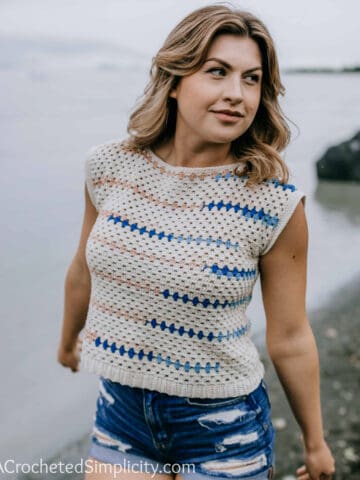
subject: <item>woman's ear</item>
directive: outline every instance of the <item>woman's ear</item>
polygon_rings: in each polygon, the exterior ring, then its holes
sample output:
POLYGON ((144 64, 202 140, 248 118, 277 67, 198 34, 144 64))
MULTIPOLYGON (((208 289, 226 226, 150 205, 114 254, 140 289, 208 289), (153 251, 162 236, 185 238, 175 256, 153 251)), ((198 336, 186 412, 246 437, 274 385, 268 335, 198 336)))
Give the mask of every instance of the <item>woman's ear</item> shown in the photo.
POLYGON ((173 82, 172 87, 169 94, 169 98, 177 99, 177 91, 179 84, 181 80, 181 78, 176 76, 173 82))
POLYGON ((171 98, 172 98, 176 99, 177 97, 177 95, 176 88, 174 88, 170 91, 169 96, 171 98))

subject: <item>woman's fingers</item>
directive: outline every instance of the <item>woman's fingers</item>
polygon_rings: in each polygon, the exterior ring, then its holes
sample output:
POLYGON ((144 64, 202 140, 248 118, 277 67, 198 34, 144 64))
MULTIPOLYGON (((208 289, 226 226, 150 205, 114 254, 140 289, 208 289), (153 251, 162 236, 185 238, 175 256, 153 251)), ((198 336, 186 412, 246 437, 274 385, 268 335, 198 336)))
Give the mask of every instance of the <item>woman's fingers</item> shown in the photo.
POLYGON ((307 471, 307 469, 305 465, 303 465, 296 470, 297 480, 311 480, 309 475, 307 471))
MULTIPOLYGON (((312 480, 312 479, 307 471, 307 469, 305 465, 303 465, 296 470, 297 480, 312 480)), ((329 480, 333 479, 332 474, 327 474, 324 473, 320 474, 319 480, 329 480)))

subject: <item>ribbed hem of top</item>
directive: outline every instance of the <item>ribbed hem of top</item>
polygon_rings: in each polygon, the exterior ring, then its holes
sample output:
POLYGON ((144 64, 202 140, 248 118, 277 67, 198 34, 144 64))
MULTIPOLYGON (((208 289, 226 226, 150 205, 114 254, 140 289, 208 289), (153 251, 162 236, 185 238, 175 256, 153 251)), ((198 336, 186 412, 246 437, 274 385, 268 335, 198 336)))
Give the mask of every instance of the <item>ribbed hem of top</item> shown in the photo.
POLYGON ((118 366, 105 363, 100 360, 92 359, 88 357, 82 357, 79 365, 80 369, 102 376, 116 382, 133 387, 144 388, 172 395, 184 397, 207 398, 225 398, 248 394, 254 391, 264 377, 264 364, 260 361, 257 368, 250 377, 244 378, 241 384, 236 384, 232 383, 216 385, 206 385, 186 384, 146 373, 141 373, 125 370, 118 366))

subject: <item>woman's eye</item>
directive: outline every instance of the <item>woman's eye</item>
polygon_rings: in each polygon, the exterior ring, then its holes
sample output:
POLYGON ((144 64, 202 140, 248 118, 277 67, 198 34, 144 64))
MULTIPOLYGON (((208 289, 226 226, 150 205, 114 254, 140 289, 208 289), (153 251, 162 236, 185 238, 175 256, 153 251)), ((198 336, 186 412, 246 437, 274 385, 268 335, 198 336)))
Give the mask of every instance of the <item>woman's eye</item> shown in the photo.
POLYGON ((257 83, 259 80, 259 76, 257 75, 248 75, 247 79, 248 77, 252 83, 257 83))
MULTIPOLYGON (((225 70, 223 68, 219 67, 215 67, 210 69, 206 72, 210 72, 212 73, 217 72, 221 72, 221 74, 225 73, 225 70)), ((218 75, 216 74, 216 76, 220 76, 218 75)))

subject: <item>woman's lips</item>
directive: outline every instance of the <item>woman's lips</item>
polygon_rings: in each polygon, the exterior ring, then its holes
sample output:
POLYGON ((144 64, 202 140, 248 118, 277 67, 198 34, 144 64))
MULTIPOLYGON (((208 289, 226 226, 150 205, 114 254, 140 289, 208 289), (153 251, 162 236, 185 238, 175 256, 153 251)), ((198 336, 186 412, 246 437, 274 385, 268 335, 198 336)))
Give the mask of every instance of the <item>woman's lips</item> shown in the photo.
POLYGON ((229 122, 235 123, 239 121, 244 116, 231 115, 226 113, 220 112, 213 112, 216 116, 218 119, 229 122))

